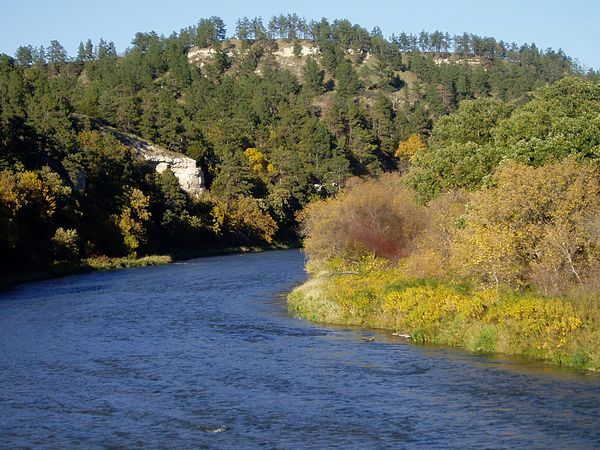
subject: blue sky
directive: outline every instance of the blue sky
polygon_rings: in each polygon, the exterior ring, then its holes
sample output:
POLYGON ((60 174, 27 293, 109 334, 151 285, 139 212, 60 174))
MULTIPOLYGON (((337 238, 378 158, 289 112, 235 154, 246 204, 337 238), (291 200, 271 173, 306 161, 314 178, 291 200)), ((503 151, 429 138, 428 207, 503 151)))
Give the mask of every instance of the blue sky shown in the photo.
POLYGON ((511 42, 534 42, 541 48, 560 48, 588 68, 600 69, 600 26, 596 23, 600 17, 600 2, 591 0, 558 1, 554 0, 510 0, 496 1, 474 0, 386 1, 374 0, 352 1, 324 1, 306 0, 294 2, 247 0, 217 0, 211 1, 161 0, 130 1, 105 0, 91 3, 80 0, 20 0, 2 0, 1 4, 0 27, 0 53, 13 54, 19 45, 47 46, 52 39, 60 41, 70 54, 74 54, 80 41, 90 38, 96 43, 100 37, 114 41, 120 53, 126 48, 137 31, 153 31, 166 35, 197 22, 199 18, 217 15, 223 18, 230 32, 234 29, 236 18, 260 16, 266 19, 275 14, 294 12, 308 19, 333 18, 346 18, 369 29, 378 24, 386 36, 403 31, 417 33, 423 29, 429 31, 440 30, 455 34, 465 31, 511 42))

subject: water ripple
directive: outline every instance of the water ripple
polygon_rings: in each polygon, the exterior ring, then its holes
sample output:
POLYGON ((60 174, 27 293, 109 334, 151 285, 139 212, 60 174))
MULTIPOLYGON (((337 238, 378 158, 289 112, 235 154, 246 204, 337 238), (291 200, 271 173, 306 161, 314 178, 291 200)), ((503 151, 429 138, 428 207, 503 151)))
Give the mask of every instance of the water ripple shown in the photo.
POLYGON ((234 255, 194 260, 181 264, 74 276, 22 286, 0 293, 0 447, 79 448, 123 447, 178 448, 507 448, 598 448, 600 441, 600 378, 524 360, 470 354, 456 350, 415 345, 401 338, 375 330, 315 326, 289 316, 281 293, 304 279, 303 256, 295 250, 251 255, 234 255))

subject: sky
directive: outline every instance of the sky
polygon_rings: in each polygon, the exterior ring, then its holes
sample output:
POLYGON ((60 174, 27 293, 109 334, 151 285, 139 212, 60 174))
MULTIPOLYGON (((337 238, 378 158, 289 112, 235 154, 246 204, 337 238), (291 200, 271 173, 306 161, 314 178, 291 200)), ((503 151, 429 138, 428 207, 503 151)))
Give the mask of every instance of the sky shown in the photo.
POLYGON ((95 43, 101 38, 114 42, 119 52, 125 51, 137 31, 153 31, 166 35, 198 22, 201 17, 219 16, 226 22, 228 34, 233 33, 237 18, 262 16, 265 24, 272 15, 294 12, 308 20, 345 18, 370 30, 378 25, 386 37, 403 31, 413 33, 438 30, 455 34, 467 32, 520 44, 535 42, 539 48, 562 49, 586 68, 600 69, 600 27, 597 23, 600 18, 600 1, 594 0, 504 0, 500 1, 472 0, 395 0, 329 1, 303 0, 295 2, 249 0, 144 0, 104 0, 93 2, 82 0, 0 0, 0 52, 12 55, 20 45, 48 46, 51 40, 58 40, 74 56, 79 43, 89 38, 95 43))

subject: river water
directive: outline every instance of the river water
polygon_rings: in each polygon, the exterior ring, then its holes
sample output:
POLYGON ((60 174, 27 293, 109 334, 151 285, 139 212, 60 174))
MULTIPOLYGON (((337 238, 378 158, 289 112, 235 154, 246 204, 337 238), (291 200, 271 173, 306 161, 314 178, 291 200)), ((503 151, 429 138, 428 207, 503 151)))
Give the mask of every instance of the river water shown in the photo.
POLYGON ((166 266, 88 274, 30 284, 0 292, 0 448, 50 448, 324 448, 600 448, 600 377, 533 362, 469 354, 458 350, 419 346, 376 330, 337 328, 311 324, 288 315, 284 293, 305 278, 302 253, 295 250, 196 259, 166 266))

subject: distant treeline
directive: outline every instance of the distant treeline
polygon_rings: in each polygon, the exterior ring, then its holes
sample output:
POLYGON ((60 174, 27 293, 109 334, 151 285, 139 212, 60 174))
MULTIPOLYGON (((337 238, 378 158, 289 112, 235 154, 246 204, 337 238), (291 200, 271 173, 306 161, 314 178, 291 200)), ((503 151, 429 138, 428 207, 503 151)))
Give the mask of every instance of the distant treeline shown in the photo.
POLYGON ((336 193, 351 175, 372 176, 387 171, 406 170, 406 162, 396 156, 399 146, 425 142, 438 119, 456 110, 462 101, 493 97, 514 105, 525 103, 534 89, 569 75, 594 78, 595 74, 582 74, 562 51, 540 51, 533 45, 518 47, 471 35, 452 38, 441 32, 394 36, 386 40, 378 28, 370 32, 345 20, 307 22, 294 15, 273 17, 265 27, 260 18, 238 20, 236 31, 239 41, 228 40, 224 21, 214 16, 166 37, 151 33, 137 33, 122 56, 111 42, 82 41, 77 55, 72 59, 56 40, 47 48, 20 47, 14 56, 0 55, 0 251, 7 267, 42 266, 65 259, 98 254, 118 256, 167 250, 176 246, 203 247, 293 239, 296 231, 296 212, 313 200, 336 193), (99 121, 194 158, 206 173, 208 193, 200 198, 190 198, 180 191, 172 172, 157 176, 114 137, 93 125, 99 121), (212 48, 202 66, 189 63, 187 53, 193 45, 212 48), (283 45, 293 46, 295 56, 288 64, 280 64, 275 52, 283 45), (310 56, 302 56, 300 39, 311 39, 319 51, 310 56), (442 62, 440 58, 450 51, 456 52, 442 62))
MULTIPOLYGON (((319 43, 332 42, 345 49, 351 49, 358 52, 410 52, 433 53, 440 56, 452 53, 462 57, 482 57, 490 60, 500 58, 519 63, 533 62, 542 55, 567 62, 572 62, 568 56, 561 50, 556 51, 550 48, 544 50, 538 49, 535 43, 520 45, 514 42, 497 41, 494 37, 484 37, 468 33, 453 35, 440 31, 429 32, 423 31, 417 34, 402 32, 385 40, 382 30, 376 26, 370 31, 345 19, 337 19, 331 22, 324 18, 319 21, 307 20, 295 14, 272 16, 265 26, 262 17, 240 18, 236 23, 234 32, 229 37, 249 42, 280 39, 291 41, 304 40, 311 40, 319 43)), ((190 46, 208 47, 228 38, 225 22, 219 17, 214 16, 210 18, 200 20, 197 26, 190 26, 180 31, 179 38, 183 40, 190 46)), ((52 41, 49 47, 20 46, 15 55, 20 65, 29 65, 37 62, 60 63, 69 59, 66 51, 58 41, 52 41)), ((79 61, 88 61, 108 55, 117 55, 114 43, 101 39, 95 47, 90 40, 80 43, 77 54, 72 60, 79 61)), ((176 37, 175 33, 168 38, 176 37)))

